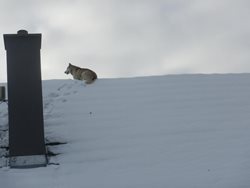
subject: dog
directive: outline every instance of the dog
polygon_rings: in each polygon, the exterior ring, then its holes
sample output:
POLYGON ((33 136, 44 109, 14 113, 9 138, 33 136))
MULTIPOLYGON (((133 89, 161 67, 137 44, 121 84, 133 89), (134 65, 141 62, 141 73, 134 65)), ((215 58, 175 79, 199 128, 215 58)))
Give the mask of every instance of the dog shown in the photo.
POLYGON ((74 79, 79 80, 84 80, 86 84, 90 84, 94 82, 97 78, 97 74, 93 71, 89 69, 85 68, 81 68, 76 66, 69 63, 69 64, 65 72, 65 74, 69 74, 70 73, 73 77, 74 79))

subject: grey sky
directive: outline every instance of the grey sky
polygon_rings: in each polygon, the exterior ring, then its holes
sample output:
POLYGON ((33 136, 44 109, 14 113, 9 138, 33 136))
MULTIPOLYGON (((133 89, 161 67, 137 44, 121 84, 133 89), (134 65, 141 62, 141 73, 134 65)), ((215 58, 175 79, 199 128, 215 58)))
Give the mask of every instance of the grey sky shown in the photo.
MULTIPOLYGON (((250 0, 244 0, 117 0, 21 0, 0 0, 0 34, 13 33, 20 29, 25 29, 32 33, 42 33, 42 73, 43 79, 53 79, 70 78, 63 73, 68 63, 90 68, 96 71, 99 77, 122 77, 169 74, 196 73, 229 73, 250 72, 250 0)), ((0 81, 6 81, 6 58, 2 36, 0 48, 0 81)))

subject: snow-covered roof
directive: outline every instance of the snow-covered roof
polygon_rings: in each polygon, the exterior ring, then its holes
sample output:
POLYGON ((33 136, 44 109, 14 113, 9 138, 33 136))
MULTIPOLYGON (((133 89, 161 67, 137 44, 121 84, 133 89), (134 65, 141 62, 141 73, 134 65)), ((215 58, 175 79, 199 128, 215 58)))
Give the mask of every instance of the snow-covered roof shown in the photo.
POLYGON ((85 86, 82 81, 68 80, 57 80, 43 81, 44 114, 46 138, 46 142, 59 142, 67 144, 48 146, 48 150, 57 156, 51 156, 48 167, 28 169, 10 169, 6 164, 5 151, 3 147, 8 145, 7 130, 7 109, 6 105, 0 105, 0 162, 0 185, 4 188, 35 188, 43 187, 52 188, 56 187, 65 188, 74 187, 101 188, 123 188, 132 187, 136 188, 169 187, 191 188, 196 187, 209 188, 250 187, 250 151, 249 147, 250 141, 250 74, 228 74, 224 75, 185 75, 114 79, 99 79, 93 84, 85 86))

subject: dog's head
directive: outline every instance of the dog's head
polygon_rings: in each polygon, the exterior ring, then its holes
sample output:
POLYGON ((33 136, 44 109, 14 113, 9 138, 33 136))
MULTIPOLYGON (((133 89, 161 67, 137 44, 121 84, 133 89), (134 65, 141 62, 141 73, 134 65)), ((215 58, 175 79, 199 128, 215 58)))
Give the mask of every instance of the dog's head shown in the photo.
POLYGON ((68 74, 71 72, 71 66, 72 66, 69 62, 69 64, 65 72, 63 73, 68 74))

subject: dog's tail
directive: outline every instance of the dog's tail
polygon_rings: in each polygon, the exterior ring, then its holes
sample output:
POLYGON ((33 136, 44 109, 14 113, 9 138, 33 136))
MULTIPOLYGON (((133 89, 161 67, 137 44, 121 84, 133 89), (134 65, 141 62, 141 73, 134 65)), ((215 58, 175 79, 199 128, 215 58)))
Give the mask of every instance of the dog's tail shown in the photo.
POLYGON ((96 81, 94 80, 98 79, 97 74, 95 73, 92 79, 92 81, 96 81))
POLYGON ((96 78, 97 80, 98 78, 96 74, 94 74, 91 80, 86 81, 85 83, 88 84, 93 84, 91 83, 95 82, 96 78))

